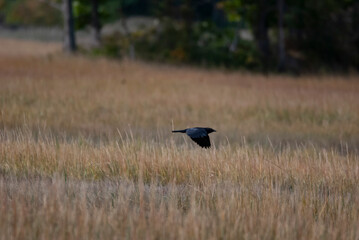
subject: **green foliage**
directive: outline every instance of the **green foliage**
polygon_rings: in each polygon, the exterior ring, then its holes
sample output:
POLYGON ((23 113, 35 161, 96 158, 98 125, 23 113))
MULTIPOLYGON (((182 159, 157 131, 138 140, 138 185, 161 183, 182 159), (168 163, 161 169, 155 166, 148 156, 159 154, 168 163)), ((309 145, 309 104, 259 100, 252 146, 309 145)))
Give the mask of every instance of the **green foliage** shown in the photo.
POLYGON ((147 59, 161 61, 168 61, 176 63, 186 63, 199 64, 205 66, 223 66, 231 68, 234 67, 241 67, 251 69, 255 69, 259 67, 258 55, 252 42, 243 40, 238 40, 237 48, 233 51, 228 50, 234 38, 234 30, 230 28, 224 29, 220 29, 211 23, 205 22, 196 22, 191 26, 190 37, 188 37, 184 25, 173 21, 167 20, 164 25, 161 31, 154 30, 144 33, 135 39, 135 46, 137 54, 147 59))
POLYGON ((240 12, 244 7, 242 1, 240 0, 228 0, 223 2, 222 2, 219 7, 225 10, 227 18, 230 22, 238 22, 242 19, 242 15, 240 12))
MULTIPOLYGON (((286 51, 291 57, 302 63, 302 68, 315 71, 320 68, 334 70, 345 70, 351 67, 359 69, 359 38, 357 27, 359 23, 359 5, 358 1, 352 0, 341 1, 333 0, 313 1, 307 0, 285 0, 284 20, 286 51), (294 52, 302 57, 298 58, 290 53, 294 52)), ((256 41, 260 42, 262 35, 258 35, 259 25, 259 16, 265 15, 265 25, 276 35, 270 36, 270 48, 271 58, 276 58, 277 48, 277 41, 276 32, 278 28, 278 16, 277 1, 273 0, 261 1, 263 0, 225 0, 220 3, 221 7, 225 11, 228 21, 236 23, 243 22, 251 29, 254 34, 256 41)))
POLYGON ((53 26, 61 24, 61 13, 57 10, 48 5, 37 0, 17 0, 13 1, 7 0, 2 0, 0 3, 1 9, 0 14, 3 15, 4 21, 7 24, 25 25, 48 26, 53 26))
MULTIPOLYGON (((278 11, 277 0, 227 0, 217 1, 183 0, 98 0, 98 21, 92 21, 92 1, 86 0, 73 0, 76 29, 81 29, 92 24, 99 30, 105 24, 116 21, 121 21, 132 14, 150 15, 159 19, 161 23, 159 28, 130 34, 115 34, 116 40, 113 36, 105 37, 103 47, 95 50, 96 54, 103 54, 111 56, 121 56, 127 52, 130 45, 135 47, 137 56, 158 61, 169 61, 178 63, 201 64, 207 66, 243 67, 250 69, 276 69, 278 56, 278 11), (243 30, 252 33, 254 40, 237 39, 234 33, 243 30)), ((293 69, 317 71, 321 69, 325 71, 359 69, 359 37, 358 33, 359 19, 359 2, 355 0, 323 0, 319 1, 301 0, 284 0, 284 38, 287 66, 293 65, 293 69)), ((45 2, 60 4, 62 0, 0 0, 0 23, 11 25, 22 25, 49 26, 62 25, 61 12, 45 2)))
MULTIPOLYGON (((123 8, 127 7, 136 3, 139 0, 120 0, 122 1, 114 0, 98 0, 98 12, 101 24, 104 24, 115 21, 119 19, 123 13, 123 8)), ((90 25, 91 21, 91 10, 92 12, 91 3, 89 0, 75 0, 73 3, 74 15, 76 18, 76 28, 81 29, 88 25, 90 25)))
POLYGON ((308 0, 301 1, 295 0, 287 2, 290 7, 287 13, 287 25, 289 29, 293 29, 295 34, 289 34, 288 40, 294 47, 305 55, 308 62, 307 64, 309 68, 312 67, 316 68, 324 66, 329 67, 329 69, 343 70, 352 67, 359 69, 359 37, 358 33, 359 15, 359 2, 351 0, 344 1, 326 0, 313 2, 308 0))
POLYGON ((77 1, 73 1, 73 13, 76 19, 75 24, 77 29, 80 29, 84 27, 90 23, 91 21, 91 6, 86 0, 87 4, 83 4, 84 1, 75 0, 77 1))
POLYGON ((121 34, 119 33, 115 33, 115 34, 103 38, 101 47, 96 48, 92 50, 92 54, 96 56, 105 56, 113 58, 119 58, 123 56, 124 54, 122 50, 127 49, 128 43, 127 39, 121 34))

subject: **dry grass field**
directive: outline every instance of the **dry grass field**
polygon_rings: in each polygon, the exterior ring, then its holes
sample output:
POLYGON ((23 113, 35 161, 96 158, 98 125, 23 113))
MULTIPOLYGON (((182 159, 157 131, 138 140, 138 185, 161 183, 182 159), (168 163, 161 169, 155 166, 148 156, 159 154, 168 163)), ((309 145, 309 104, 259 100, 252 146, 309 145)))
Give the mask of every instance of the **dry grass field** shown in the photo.
POLYGON ((1 39, 0 47, 0 239, 348 239, 359 240, 359 75, 337 76, 307 76, 295 77, 200 69, 135 62, 65 56, 60 54, 61 45, 1 39), (210 136, 214 146, 211 150, 200 149, 185 136, 170 133, 172 128, 184 128, 194 126, 210 126, 218 131, 210 136))

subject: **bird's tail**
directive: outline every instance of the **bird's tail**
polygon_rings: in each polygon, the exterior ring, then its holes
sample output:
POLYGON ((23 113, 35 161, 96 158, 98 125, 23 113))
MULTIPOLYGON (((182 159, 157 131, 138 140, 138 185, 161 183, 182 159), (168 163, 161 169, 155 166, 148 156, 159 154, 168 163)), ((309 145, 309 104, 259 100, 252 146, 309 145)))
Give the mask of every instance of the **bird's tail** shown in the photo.
POLYGON ((185 133, 186 131, 186 129, 182 130, 172 130, 173 133, 180 132, 181 133, 185 133))

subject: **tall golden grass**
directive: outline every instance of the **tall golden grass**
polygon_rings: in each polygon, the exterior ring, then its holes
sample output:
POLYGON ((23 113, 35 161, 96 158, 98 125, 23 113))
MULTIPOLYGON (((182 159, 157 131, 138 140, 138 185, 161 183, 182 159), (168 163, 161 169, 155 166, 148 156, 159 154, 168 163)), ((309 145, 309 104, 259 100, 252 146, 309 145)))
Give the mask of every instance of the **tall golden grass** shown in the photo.
POLYGON ((263 76, 255 74, 170 66, 126 61, 119 62, 103 59, 91 59, 53 54, 59 47, 54 45, 44 50, 41 43, 0 40, 6 50, 0 52, 0 239, 359 239, 359 233, 359 145, 359 84, 357 75, 341 76, 263 76), (211 135, 214 146, 211 150, 200 149, 182 135, 173 135, 169 132, 173 126, 178 129, 193 126, 211 126, 219 132, 211 135))

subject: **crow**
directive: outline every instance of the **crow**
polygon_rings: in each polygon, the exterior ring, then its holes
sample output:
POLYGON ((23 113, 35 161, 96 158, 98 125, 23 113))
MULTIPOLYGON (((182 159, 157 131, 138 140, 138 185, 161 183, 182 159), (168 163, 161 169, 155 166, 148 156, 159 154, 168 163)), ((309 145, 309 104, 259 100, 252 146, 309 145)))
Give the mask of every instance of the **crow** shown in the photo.
POLYGON ((211 128, 193 127, 195 128, 189 128, 182 130, 174 130, 171 132, 175 133, 179 132, 181 133, 185 133, 194 141, 200 146, 203 148, 210 148, 211 146, 210 139, 208 135, 210 133, 215 132, 217 131, 211 128))

